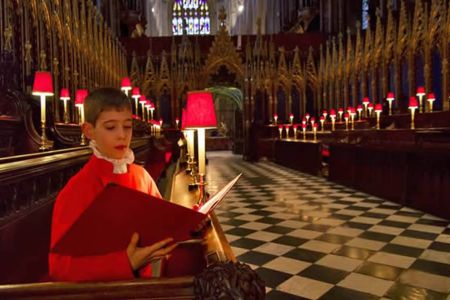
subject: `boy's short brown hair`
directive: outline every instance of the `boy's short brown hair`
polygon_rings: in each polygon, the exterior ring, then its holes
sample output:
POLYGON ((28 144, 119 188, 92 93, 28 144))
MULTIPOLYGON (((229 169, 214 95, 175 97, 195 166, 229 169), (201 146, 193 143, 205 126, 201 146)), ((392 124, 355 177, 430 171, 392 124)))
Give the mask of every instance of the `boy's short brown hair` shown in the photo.
POLYGON ((130 101, 126 95, 120 90, 115 88, 106 87, 97 89, 91 93, 87 96, 84 102, 84 112, 86 121, 94 126, 101 112, 108 110, 114 109, 119 111, 124 110, 131 110, 131 105, 130 101))

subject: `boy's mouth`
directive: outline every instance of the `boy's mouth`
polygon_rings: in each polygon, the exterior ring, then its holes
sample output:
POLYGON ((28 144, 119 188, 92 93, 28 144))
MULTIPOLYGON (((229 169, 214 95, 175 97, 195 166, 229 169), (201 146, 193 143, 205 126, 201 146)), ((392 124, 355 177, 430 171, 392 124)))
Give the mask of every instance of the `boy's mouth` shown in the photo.
POLYGON ((116 146, 115 149, 119 150, 123 150, 127 148, 127 146, 123 145, 119 145, 121 146, 116 146))

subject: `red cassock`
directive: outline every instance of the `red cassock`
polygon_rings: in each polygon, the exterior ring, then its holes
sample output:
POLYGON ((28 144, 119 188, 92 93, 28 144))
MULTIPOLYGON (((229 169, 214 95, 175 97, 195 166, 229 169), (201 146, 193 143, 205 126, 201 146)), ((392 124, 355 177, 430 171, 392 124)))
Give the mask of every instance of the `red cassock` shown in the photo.
MULTIPOLYGON (((114 183, 143 192, 155 197, 162 198, 155 183, 145 169, 135 164, 128 165, 128 172, 124 174, 113 174, 113 165, 109 162, 92 155, 87 164, 73 177, 69 181, 59 194, 56 200, 53 211, 51 234, 51 241, 49 257, 49 275, 52 280, 61 281, 101 281, 126 280, 134 278, 133 272, 125 249, 122 251, 95 256, 74 257, 52 253, 53 248, 59 240, 92 202, 108 183, 114 183)), ((152 271, 148 269, 144 272, 148 275, 152 271)))

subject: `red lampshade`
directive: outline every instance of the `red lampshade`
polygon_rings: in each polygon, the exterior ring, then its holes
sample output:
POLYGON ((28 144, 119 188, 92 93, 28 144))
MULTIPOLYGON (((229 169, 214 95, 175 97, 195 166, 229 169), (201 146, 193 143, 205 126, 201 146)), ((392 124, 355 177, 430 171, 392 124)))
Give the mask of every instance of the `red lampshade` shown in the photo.
POLYGON ((429 93, 427 99, 427 101, 435 101, 436 98, 435 97, 434 93, 429 93))
POLYGON ((418 102, 416 98, 417 97, 411 96, 409 100, 409 108, 418 108, 418 102))
POLYGON ((358 105, 357 107, 357 111, 359 111, 359 112, 363 110, 362 105, 358 105))
POLYGON ((423 86, 419 86, 417 89, 416 95, 418 96, 422 96, 425 95, 425 88, 423 86))
POLYGON ((347 113, 345 113, 344 116, 344 118, 348 119, 349 118, 349 114, 347 113))
POLYGON ((290 126, 291 125, 286 124, 288 125, 285 125, 285 129, 288 130, 290 126))
POLYGON ((363 104, 369 104, 370 102, 370 101, 369 97, 364 97, 363 100, 363 104))
POLYGON ((36 73, 35 71, 35 76, 32 93, 34 95, 39 95, 50 96, 54 95, 53 85, 51 73, 49 72, 41 71, 37 71, 36 73))
POLYGON ((154 110, 155 108, 155 107, 154 103, 150 101, 150 110, 154 110))
POLYGON ((318 124, 316 123, 314 123, 313 127, 316 128, 318 128, 318 124))
POLYGON ((60 99, 63 100, 69 100, 70 98, 70 94, 68 89, 66 88, 62 88, 60 92, 60 99))
POLYGON ((339 108, 338 111, 338 112, 343 113, 344 111, 344 109, 343 108, 339 108))
POLYGON ((322 115, 327 116, 328 114, 327 110, 323 110, 322 115))
POLYGON ((302 119, 302 124, 306 124, 307 121, 305 117, 302 119))
POLYGON ((373 103, 369 103, 368 105, 368 109, 373 109, 374 107, 373 103))
POLYGON ((186 128, 214 128, 217 126, 217 122, 212 94, 211 92, 203 91, 197 91, 193 92, 188 92, 187 97, 186 109, 186 113, 188 116, 186 126, 186 128))
POLYGON ((389 100, 394 100, 395 98, 395 96, 393 92, 388 92, 386 99, 389 100))
POLYGON ((84 89, 80 89, 76 91, 75 101, 75 105, 77 106, 81 106, 84 102, 85 99, 88 95, 88 90, 84 89))
POLYGON ((122 77, 121 85, 121 89, 128 90, 132 88, 131 81, 129 77, 124 77, 123 79, 122 77))
POLYGON ((307 118, 311 117, 310 116, 310 114, 308 113, 304 116, 307 118))
POLYGON ((315 117, 311 117, 310 122, 313 123, 315 122, 315 117))
POLYGON ((278 129, 281 130, 283 129, 283 125, 278 125, 278 129))
POLYGON ((288 116, 291 118, 295 117, 294 116, 292 113, 288 116))
POLYGON ((147 101, 146 96, 144 95, 140 95, 139 102, 140 103, 146 103, 147 101))
POLYGON ((382 110, 382 105, 380 104, 376 104, 375 107, 375 112, 381 112, 382 110))
POLYGON ((136 97, 137 98, 141 97, 140 89, 138 87, 134 87, 133 89, 132 87, 132 97, 136 97))
POLYGON ((293 127, 294 131, 295 130, 298 128, 298 124, 294 124, 293 127))
POLYGON ((330 117, 334 117, 332 118, 336 117, 336 111, 333 109, 331 109, 330 112, 330 117))
POLYGON ((306 129, 307 126, 306 123, 303 123, 302 125, 302 129, 306 129))
POLYGON ((325 117, 323 115, 320 117, 320 121, 325 121, 325 117))
POLYGON ((146 102, 144 106, 147 108, 150 108, 151 106, 151 104, 150 100, 146 99, 146 102))

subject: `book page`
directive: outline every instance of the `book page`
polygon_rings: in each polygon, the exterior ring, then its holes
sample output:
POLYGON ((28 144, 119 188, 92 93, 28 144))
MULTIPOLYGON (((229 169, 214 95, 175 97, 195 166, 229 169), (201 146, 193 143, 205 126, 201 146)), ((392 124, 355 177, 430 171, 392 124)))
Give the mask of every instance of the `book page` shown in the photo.
POLYGON ((209 200, 203 205, 202 205, 198 211, 202 213, 207 214, 211 212, 221 201, 234 185, 239 179, 242 175, 242 173, 241 173, 232 180, 218 192, 213 196, 209 198, 209 200))

